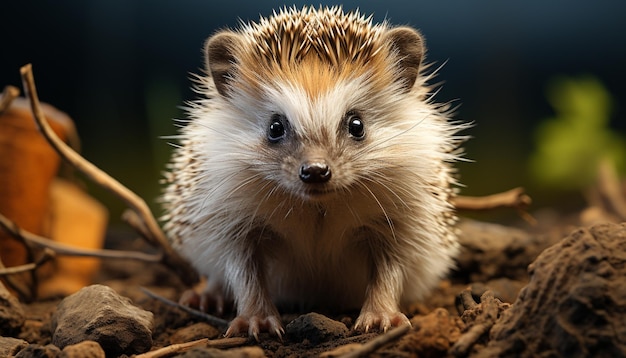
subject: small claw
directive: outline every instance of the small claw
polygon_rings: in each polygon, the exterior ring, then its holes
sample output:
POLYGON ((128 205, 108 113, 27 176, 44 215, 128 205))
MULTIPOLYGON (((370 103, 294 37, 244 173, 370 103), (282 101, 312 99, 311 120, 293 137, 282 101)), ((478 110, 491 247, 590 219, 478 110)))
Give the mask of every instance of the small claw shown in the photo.
POLYGON ((260 340, 259 333, 263 331, 277 336, 282 342, 282 336, 284 333, 280 320, 277 316, 268 316, 266 317, 254 315, 248 318, 241 316, 235 318, 231 323, 225 335, 227 337, 240 334, 247 331, 248 336, 254 338, 258 343, 260 340))
POLYGON ((282 344, 283 341, 282 335, 279 330, 275 330, 273 333, 282 344))
POLYGON ((410 325, 410 322, 406 316, 399 312, 364 312, 359 317, 354 327, 355 330, 360 330, 364 326, 364 333, 368 333, 372 327, 376 327, 383 332, 387 332, 389 328, 404 325, 410 325))

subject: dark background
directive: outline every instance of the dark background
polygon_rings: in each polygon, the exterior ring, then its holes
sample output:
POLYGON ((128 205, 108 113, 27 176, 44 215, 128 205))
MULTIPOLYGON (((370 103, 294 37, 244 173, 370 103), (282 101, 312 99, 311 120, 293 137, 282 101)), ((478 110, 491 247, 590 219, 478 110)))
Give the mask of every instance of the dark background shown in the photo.
MULTIPOLYGON (((176 133, 170 119, 184 116, 178 106, 194 96, 189 87, 189 73, 196 72, 203 64, 201 49, 206 38, 221 27, 237 27, 238 20, 257 20, 285 3, 272 1, 215 2, 211 1, 123 1, 119 0, 67 1, 14 1, 1 7, 0 85, 12 84, 21 87, 18 67, 32 62, 41 99, 68 113, 75 121, 83 143, 83 155, 152 203, 159 192, 160 172, 168 158, 170 147, 160 136, 176 133)), ((574 206, 580 203, 580 197, 550 192, 536 184, 528 174, 528 157, 534 147, 533 132, 538 123, 555 114, 546 99, 546 86, 556 75, 577 76, 591 74, 601 80, 613 96, 615 105, 611 122, 612 129, 626 136, 626 2, 620 1, 406 1, 363 2, 344 1, 344 9, 360 8, 361 12, 374 15, 375 22, 387 18, 394 24, 407 24, 420 29, 427 41, 429 61, 445 64, 437 78, 446 82, 437 97, 440 102, 454 100, 461 104, 457 117, 477 124, 468 132, 475 138, 466 145, 467 156, 476 162, 460 165, 462 181, 468 186, 462 190, 467 194, 488 194, 521 185, 526 186, 539 205, 574 206)), ((92 191, 111 208, 113 218, 120 216, 122 204, 93 186, 92 191)))

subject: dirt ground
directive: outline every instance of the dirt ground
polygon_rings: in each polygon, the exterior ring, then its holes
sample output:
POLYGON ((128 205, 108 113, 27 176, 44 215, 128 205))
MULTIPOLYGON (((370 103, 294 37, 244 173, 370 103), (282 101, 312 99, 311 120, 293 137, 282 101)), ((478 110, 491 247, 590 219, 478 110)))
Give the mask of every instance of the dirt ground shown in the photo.
MULTIPOLYGON (((287 332, 282 341, 262 333, 259 343, 249 339, 226 341, 222 339, 224 327, 207 324, 205 320, 148 296, 141 288, 146 288, 158 295, 175 301, 186 288, 178 277, 161 265, 128 260, 104 260, 96 282, 111 288, 122 296, 130 298, 134 305, 153 313, 152 346, 153 356, 268 356, 279 357, 340 356, 421 357, 458 356, 531 356, 544 354, 550 356, 626 356, 626 281, 619 271, 626 267, 626 224, 585 225, 579 214, 565 217, 546 211, 534 214, 538 224, 533 226, 521 221, 507 226, 466 219, 459 224, 463 251, 458 260, 458 268, 436 288, 430 297, 409 307, 406 312, 412 323, 411 330, 405 331, 358 333, 350 329, 359 312, 323 315, 300 312, 285 314, 281 317, 287 332), (210 338, 220 349, 208 348, 205 341, 189 351, 175 345, 203 338, 210 338), (538 339, 531 332, 557 336, 552 340, 538 339), (168 354, 159 355, 158 350, 168 346, 173 350, 168 354), (375 339, 384 339, 380 347, 371 348, 375 339), (546 317, 554 317, 568 322, 559 324, 546 317), (587 335, 596 337, 589 342, 587 335)), ((50 346, 52 340, 51 317, 63 297, 23 304, 26 317, 24 324, 12 335, 29 343, 17 356, 60 357, 60 350, 50 346)), ((148 248, 130 232, 119 233, 110 232, 106 244, 111 248, 140 250, 148 248)), ((83 347, 71 356, 87 356, 88 348, 83 347)), ((100 342, 101 347, 112 356, 105 343, 100 342)), ((233 318, 231 312, 225 319, 233 318)))

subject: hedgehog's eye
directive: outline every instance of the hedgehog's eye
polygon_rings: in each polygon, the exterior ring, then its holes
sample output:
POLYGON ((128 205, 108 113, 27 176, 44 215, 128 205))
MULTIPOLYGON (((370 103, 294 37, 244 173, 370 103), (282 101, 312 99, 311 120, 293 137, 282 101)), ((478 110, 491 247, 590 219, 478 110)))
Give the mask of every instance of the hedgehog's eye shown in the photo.
POLYGON ((285 122, 285 117, 279 114, 274 114, 271 119, 270 124, 268 128, 268 134, 267 132, 268 140, 272 143, 276 143, 283 139, 286 133, 285 122))
POLYGON ((365 135, 365 129, 364 124, 359 114, 355 111, 351 111, 346 114, 346 119, 347 123, 348 131, 352 138, 356 140, 360 140, 364 139, 365 135))

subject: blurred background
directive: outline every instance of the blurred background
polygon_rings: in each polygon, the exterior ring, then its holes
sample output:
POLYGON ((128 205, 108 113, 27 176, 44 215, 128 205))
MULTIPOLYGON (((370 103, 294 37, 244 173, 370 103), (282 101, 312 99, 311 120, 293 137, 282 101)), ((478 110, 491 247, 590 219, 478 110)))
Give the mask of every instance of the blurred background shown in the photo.
MULTIPOLYGON (((616 153, 622 150, 626 131, 626 2, 620 1, 399 1, 380 1, 343 1, 344 10, 359 8, 362 13, 374 15, 374 20, 414 26, 426 37, 429 63, 444 64, 437 79, 444 82, 436 100, 460 104, 456 118, 476 123, 467 133, 474 138, 466 144, 466 157, 475 162, 459 164, 464 195, 482 195, 498 192, 517 186, 525 186, 538 207, 545 206, 574 209, 583 202, 579 187, 587 184, 567 185, 568 180, 543 180, 536 169, 565 161, 583 162, 597 160, 571 153, 534 160, 541 148, 563 140, 541 134, 546 122, 561 121, 555 132, 565 134, 570 126, 565 118, 569 115, 595 124, 595 129, 583 129, 578 136, 566 137, 580 146, 604 147, 605 142, 615 142, 616 153), (592 136, 597 143, 591 143, 586 133, 600 130, 607 136, 592 136), (567 109, 580 107, 587 117, 571 114, 567 109)), ((139 194, 159 212, 154 202, 160 191, 159 180, 171 148, 160 136, 175 134, 172 118, 185 117, 179 106, 195 96, 190 89, 189 73, 195 73, 204 65, 201 50, 206 38, 220 28, 237 26, 239 21, 258 20, 286 3, 264 0, 219 2, 203 0, 169 1, 141 0, 104 0, 78 1, 60 0, 56 1, 14 1, 0 11, 2 38, 0 61, 0 85, 21 86, 18 68, 27 63, 33 63, 40 99, 68 113, 74 120, 81 138, 83 155, 139 194)), ((112 210, 112 219, 118 218, 124 205, 92 184, 89 189, 112 210)), ((307 3, 297 1, 285 4, 300 7, 307 3)), ((317 1, 315 6, 337 4, 317 1)), ((577 169, 593 172, 592 166, 577 169)))

